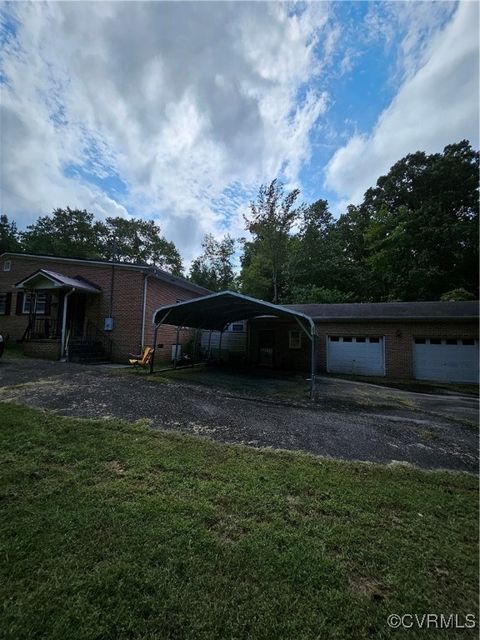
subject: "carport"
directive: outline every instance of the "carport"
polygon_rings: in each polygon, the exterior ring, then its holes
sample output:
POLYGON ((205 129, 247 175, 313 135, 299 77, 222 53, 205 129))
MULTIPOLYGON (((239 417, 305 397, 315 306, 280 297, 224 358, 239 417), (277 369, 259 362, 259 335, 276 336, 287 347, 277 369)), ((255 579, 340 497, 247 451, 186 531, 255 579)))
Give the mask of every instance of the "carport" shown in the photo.
MULTIPOLYGON (((154 337, 154 346, 157 342, 157 334, 160 327, 164 324, 172 325, 177 327, 177 341, 178 345, 178 333, 181 327, 186 327, 214 331, 220 331, 220 339, 225 328, 232 322, 268 316, 295 321, 310 341, 310 398, 313 399, 315 386, 316 342, 316 328, 313 319, 301 312, 231 291, 225 291, 177 303, 160 307, 153 313, 153 322, 155 326, 154 337)), ((151 359, 150 372, 154 371, 154 358, 151 359)))

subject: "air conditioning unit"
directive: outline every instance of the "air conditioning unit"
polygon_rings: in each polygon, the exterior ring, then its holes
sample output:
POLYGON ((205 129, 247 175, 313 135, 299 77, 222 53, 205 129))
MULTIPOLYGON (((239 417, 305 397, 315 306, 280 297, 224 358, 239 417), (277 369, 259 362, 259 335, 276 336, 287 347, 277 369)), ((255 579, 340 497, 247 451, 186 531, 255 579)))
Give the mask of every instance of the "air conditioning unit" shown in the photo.
POLYGON ((182 356, 182 345, 180 344, 176 345, 174 343, 171 347, 171 357, 172 363, 176 359, 178 362, 181 358, 182 356))

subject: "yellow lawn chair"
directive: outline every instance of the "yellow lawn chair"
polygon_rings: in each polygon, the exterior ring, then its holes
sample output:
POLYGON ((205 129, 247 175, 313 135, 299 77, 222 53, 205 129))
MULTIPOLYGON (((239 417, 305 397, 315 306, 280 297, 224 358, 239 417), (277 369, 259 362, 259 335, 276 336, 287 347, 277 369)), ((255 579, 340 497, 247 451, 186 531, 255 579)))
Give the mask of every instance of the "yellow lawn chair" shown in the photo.
POLYGON ((130 354, 133 357, 128 361, 134 367, 139 366, 144 367, 149 365, 151 361, 154 349, 148 346, 144 348, 143 354, 138 355, 130 354))

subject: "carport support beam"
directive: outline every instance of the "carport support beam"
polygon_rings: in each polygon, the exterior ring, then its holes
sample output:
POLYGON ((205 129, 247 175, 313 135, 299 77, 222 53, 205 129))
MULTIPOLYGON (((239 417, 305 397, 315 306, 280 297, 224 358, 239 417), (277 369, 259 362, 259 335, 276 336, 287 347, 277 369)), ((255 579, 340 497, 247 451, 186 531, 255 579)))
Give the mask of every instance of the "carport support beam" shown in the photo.
POLYGON ((315 324, 310 320, 310 333, 303 324, 298 317, 294 318, 301 329, 307 336, 311 342, 310 369, 310 400, 313 400, 315 395, 315 359, 316 361, 315 352, 315 341, 316 333, 315 324))

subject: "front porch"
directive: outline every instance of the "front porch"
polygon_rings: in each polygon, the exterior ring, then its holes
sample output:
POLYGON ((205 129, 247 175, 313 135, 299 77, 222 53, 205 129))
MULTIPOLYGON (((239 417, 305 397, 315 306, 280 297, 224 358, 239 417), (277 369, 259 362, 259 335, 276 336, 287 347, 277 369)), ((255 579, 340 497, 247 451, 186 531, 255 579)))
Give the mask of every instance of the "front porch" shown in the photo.
POLYGON ((100 288, 80 277, 71 278, 51 271, 40 270, 16 285, 20 292, 18 305, 24 313, 28 313, 26 327, 21 340, 25 354, 31 357, 82 362, 107 362, 111 360, 112 352, 112 342, 109 336, 98 328, 87 312, 97 311, 100 288))

